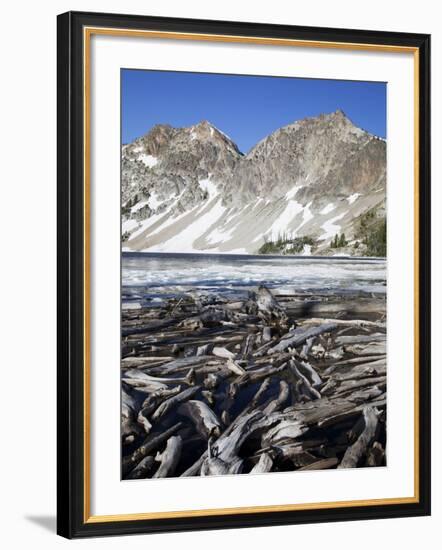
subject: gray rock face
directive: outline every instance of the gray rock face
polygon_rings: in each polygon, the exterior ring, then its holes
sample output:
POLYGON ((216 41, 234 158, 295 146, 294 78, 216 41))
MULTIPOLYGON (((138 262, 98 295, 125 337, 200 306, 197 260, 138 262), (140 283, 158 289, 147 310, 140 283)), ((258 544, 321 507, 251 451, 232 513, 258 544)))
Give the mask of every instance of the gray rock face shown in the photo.
POLYGON ((244 156, 230 139, 206 120, 190 128, 173 128, 168 125, 157 125, 147 134, 122 148, 122 219, 124 246, 128 250, 226 252, 240 252, 255 253, 265 241, 283 234, 293 237, 309 235, 319 242, 315 252, 320 253, 327 249, 334 234, 345 231, 347 238, 356 235, 355 222, 369 209, 385 210, 386 164, 386 142, 358 128, 340 110, 333 113, 302 120, 279 129, 261 141, 244 156))
POLYGON ((315 201, 322 197, 346 197, 354 193, 363 193, 376 182, 385 186, 386 147, 384 142, 354 126, 341 110, 331 114, 303 120, 279 129, 256 145, 241 162, 237 164, 232 183, 233 188, 239 189, 245 201, 253 200, 254 196, 264 196, 275 199, 282 197, 295 185, 303 186, 296 198, 315 201))
POLYGON ((241 155, 236 146, 231 140, 206 121, 199 124, 190 128, 177 129, 167 125, 157 125, 146 135, 123 147, 122 156, 122 185, 123 217, 141 220, 156 212, 161 212, 172 206, 174 213, 182 213, 207 199, 209 190, 198 183, 210 176, 221 183, 231 177, 232 171, 241 155), (130 216, 128 210, 141 202, 146 202, 145 206, 132 212, 135 216, 130 216), (154 196, 154 200, 148 200, 154 196))

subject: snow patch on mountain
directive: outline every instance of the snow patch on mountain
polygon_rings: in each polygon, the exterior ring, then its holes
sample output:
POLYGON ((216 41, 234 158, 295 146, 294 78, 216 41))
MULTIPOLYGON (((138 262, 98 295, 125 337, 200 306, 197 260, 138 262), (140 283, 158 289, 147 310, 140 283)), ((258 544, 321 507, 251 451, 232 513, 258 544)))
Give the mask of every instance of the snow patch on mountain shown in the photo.
POLYGON ((154 211, 164 202, 160 200, 159 200, 157 195, 155 192, 151 192, 151 194, 148 200, 148 204, 150 208, 154 211))
POLYGON ((138 223, 136 220, 132 219, 128 219, 122 222, 122 231, 123 235, 124 233, 133 231, 138 225, 138 223))
POLYGON ((296 195, 298 192, 302 187, 301 185, 296 185, 293 187, 286 193, 285 198, 289 200, 292 199, 294 199, 296 195))
POLYGON ((206 192, 207 192, 209 200, 210 200, 215 197, 218 193, 217 187, 216 186, 213 181, 212 182, 210 178, 211 176, 209 173, 209 177, 201 180, 199 180, 199 185, 202 190, 206 192))
MULTIPOLYGON (((200 250, 194 246, 194 242, 206 232, 208 227, 215 226, 227 209, 221 203, 221 199, 215 200, 209 203, 210 208, 201 216, 194 216, 193 220, 184 230, 172 235, 170 238, 165 238, 164 242, 145 248, 144 251, 155 252, 197 252, 200 250)), ((157 232, 164 229, 163 225, 157 232)))
POLYGON ((310 209, 312 202, 310 202, 304 207, 303 212, 303 219, 301 223, 298 227, 296 231, 298 232, 304 225, 314 217, 313 214, 310 209))
POLYGON ((349 205, 351 205, 362 195, 359 193, 355 193, 346 198, 347 202, 348 200, 349 205))
POLYGON ((149 200, 144 200, 140 201, 132 207, 131 208, 131 212, 132 214, 135 213, 145 206, 149 204, 149 200))
POLYGON ((336 207, 337 206, 333 203, 328 203, 320 212, 321 215, 326 215, 332 212, 336 207))
POLYGON ((321 227, 324 231, 320 238, 324 240, 330 239, 341 230, 341 226, 335 223, 335 222, 340 220, 344 217, 346 213, 344 212, 326 221, 321 227))
POLYGON ((158 164, 158 158, 151 155, 146 154, 142 154, 139 156, 139 160, 144 163, 147 167, 152 168, 158 164))
POLYGON ((280 237, 286 232, 289 225, 298 214, 303 211, 304 207, 301 204, 294 200, 289 200, 281 214, 278 217, 272 224, 270 228, 266 233, 272 240, 276 240, 280 237))

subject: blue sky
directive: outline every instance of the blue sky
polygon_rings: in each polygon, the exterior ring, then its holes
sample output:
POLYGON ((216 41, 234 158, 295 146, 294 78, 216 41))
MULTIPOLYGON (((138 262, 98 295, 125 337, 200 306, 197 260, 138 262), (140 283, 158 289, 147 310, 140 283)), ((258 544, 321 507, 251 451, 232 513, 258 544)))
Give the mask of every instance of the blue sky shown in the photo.
POLYGON ((122 101, 122 142, 127 143, 149 131, 155 124, 166 123, 176 127, 190 126, 206 119, 224 132, 238 145, 239 149, 245 153, 261 139, 280 127, 308 116, 313 116, 334 111, 339 108, 358 126, 381 137, 386 137, 386 83, 271 77, 228 75, 123 69, 121 73, 122 101))

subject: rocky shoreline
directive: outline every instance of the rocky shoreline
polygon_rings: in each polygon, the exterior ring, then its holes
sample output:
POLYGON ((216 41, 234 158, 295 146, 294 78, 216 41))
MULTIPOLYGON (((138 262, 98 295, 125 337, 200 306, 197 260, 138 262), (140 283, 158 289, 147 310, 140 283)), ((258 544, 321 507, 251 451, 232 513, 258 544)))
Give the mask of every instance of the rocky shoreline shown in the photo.
POLYGON ((242 300, 211 294, 191 292, 164 301, 155 307, 122 310, 122 357, 121 366, 122 388, 122 479, 131 479, 232 474, 379 466, 386 465, 386 295, 360 292, 279 294, 262 285, 242 300))

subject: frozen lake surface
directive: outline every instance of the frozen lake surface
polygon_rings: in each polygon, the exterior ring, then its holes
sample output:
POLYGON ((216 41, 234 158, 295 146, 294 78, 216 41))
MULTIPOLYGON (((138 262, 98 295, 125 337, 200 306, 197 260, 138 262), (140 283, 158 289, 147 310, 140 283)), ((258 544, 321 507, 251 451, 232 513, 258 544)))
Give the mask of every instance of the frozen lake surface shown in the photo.
POLYGON ((386 260, 381 258, 334 258, 252 255, 173 254, 167 253, 122 253, 122 292, 123 304, 138 303, 144 306, 157 303, 164 299, 192 291, 242 297, 250 290, 262 285, 269 287, 277 294, 316 293, 344 294, 349 293, 386 293, 386 260))

